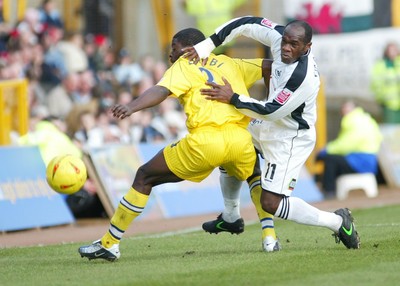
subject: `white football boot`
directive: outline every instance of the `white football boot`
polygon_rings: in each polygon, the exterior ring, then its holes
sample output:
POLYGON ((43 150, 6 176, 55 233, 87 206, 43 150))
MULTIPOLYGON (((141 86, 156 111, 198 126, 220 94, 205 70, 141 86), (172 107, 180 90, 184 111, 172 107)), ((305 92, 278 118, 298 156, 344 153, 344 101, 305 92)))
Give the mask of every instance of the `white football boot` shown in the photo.
POLYGON ((95 259, 105 259, 112 262, 120 258, 119 244, 115 244, 110 248, 106 248, 102 245, 100 240, 96 240, 98 241, 94 241, 91 245, 83 246, 78 249, 79 254, 80 253, 81 257, 86 257, 90 260, 95 259))
POLYGON ((271 236, 267 236, 263 241, 262 245, 265 252, 270 252, 279 251, 281 250, 281 246, 279 240, 280 239, 276 239, 276 240, 271 236))

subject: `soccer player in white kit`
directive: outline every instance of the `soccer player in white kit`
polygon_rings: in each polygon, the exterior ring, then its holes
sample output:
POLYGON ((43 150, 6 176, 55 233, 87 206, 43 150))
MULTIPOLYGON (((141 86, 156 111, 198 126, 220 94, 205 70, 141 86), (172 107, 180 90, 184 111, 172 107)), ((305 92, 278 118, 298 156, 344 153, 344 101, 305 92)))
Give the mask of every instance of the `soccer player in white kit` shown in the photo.
POLYGON ((263 210, 285 220, 291 220, 301 224, 326 227, 333 231, 337 242, 341 242, 348 248, 360 248, 360 239, 355 227, 351 213, 347 208, 338 209, 333 213, 320 210, 312 206, 299 198, 291 196, 302 167, 314 148, 315 143, 316 99, 319 90, 320 82, 318 70, 311 51, 312 29, 306 22, 294 20, 285 26, 279 25, 265 18, 248 16, 234 19, 217 28, 213 35, 191 48, 186 49, 186 57, 196 61, 207 58, 209 54, 215 47, 228 42, 241 35, 250 37, 270 47, 273 58, 269 91, 269 98, 265 101, 261 101, 234 93, 230 86, 229 82, 225 81, 225 85, 210 83, 211 89, 203 89, 202 93, 209 99, 232 104, 241 112, 253 118, 248 128, 252 135, 255 148, 263 155, 265 162, 261 177, 262 190, 260 201, 263 210))

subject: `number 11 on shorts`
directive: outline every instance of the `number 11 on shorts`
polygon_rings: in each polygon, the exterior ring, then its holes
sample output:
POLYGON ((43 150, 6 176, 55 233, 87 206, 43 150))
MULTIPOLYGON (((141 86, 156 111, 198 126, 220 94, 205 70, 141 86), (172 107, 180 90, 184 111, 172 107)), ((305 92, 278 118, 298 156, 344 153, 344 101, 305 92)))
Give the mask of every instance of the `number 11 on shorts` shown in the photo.
POLYGON ((265 179, 269 181, 272 181, 275 174, 276 166, 276 164, 267 163, 267 169, 265 175, 265 179))

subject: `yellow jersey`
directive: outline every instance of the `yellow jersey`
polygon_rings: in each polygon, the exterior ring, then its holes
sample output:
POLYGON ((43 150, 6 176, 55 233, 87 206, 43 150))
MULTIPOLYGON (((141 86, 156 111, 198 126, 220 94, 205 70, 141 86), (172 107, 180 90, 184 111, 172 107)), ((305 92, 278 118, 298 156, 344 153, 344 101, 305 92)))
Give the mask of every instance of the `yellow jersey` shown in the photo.
POLYGON ((224 84, 222 77, 226 78, 236 93, 243 95, 248 95, 248 88, 252 86, 256 81, 262 78, 262 59, 233 59, 224 55, 217 55, 211 54, 205 66, 202 66, 200 62, 197 64, 188 61, 188 59, 181 57, 166 71, 163 77, 157 84, 166 88, 171 92, 172 96, 176 97, 182 105, 187 118, 186 125, 189 132, 202 127, 214 127, 218 128, 228 124, 235 124, 241 127, 246 128, 249 122, 250 118, 236 110, 232 105, 205 99, 205 96, 201 94, 200 89, 210 87, 205 84, 207 81, 219 84, 224 84))

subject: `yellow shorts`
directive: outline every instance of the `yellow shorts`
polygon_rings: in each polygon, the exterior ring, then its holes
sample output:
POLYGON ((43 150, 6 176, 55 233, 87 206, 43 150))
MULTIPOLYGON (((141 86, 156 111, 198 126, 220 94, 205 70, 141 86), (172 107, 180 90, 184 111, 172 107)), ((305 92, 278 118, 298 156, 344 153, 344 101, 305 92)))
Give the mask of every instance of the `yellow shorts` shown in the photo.
POLYGON ((179 141, 169 145, 164 148, 164 156, 169 169, 177 176, 183 179, 195 182, 199 182, 206 178, 217 167, 223 167, 229 175, 234 176, 240 180, 245 180, 252 174, 256 158, 255 151, 250 134, 246 129, 229 125, 228 127, 218 128, 200 128, 189 134, 184 138, 179 141))

